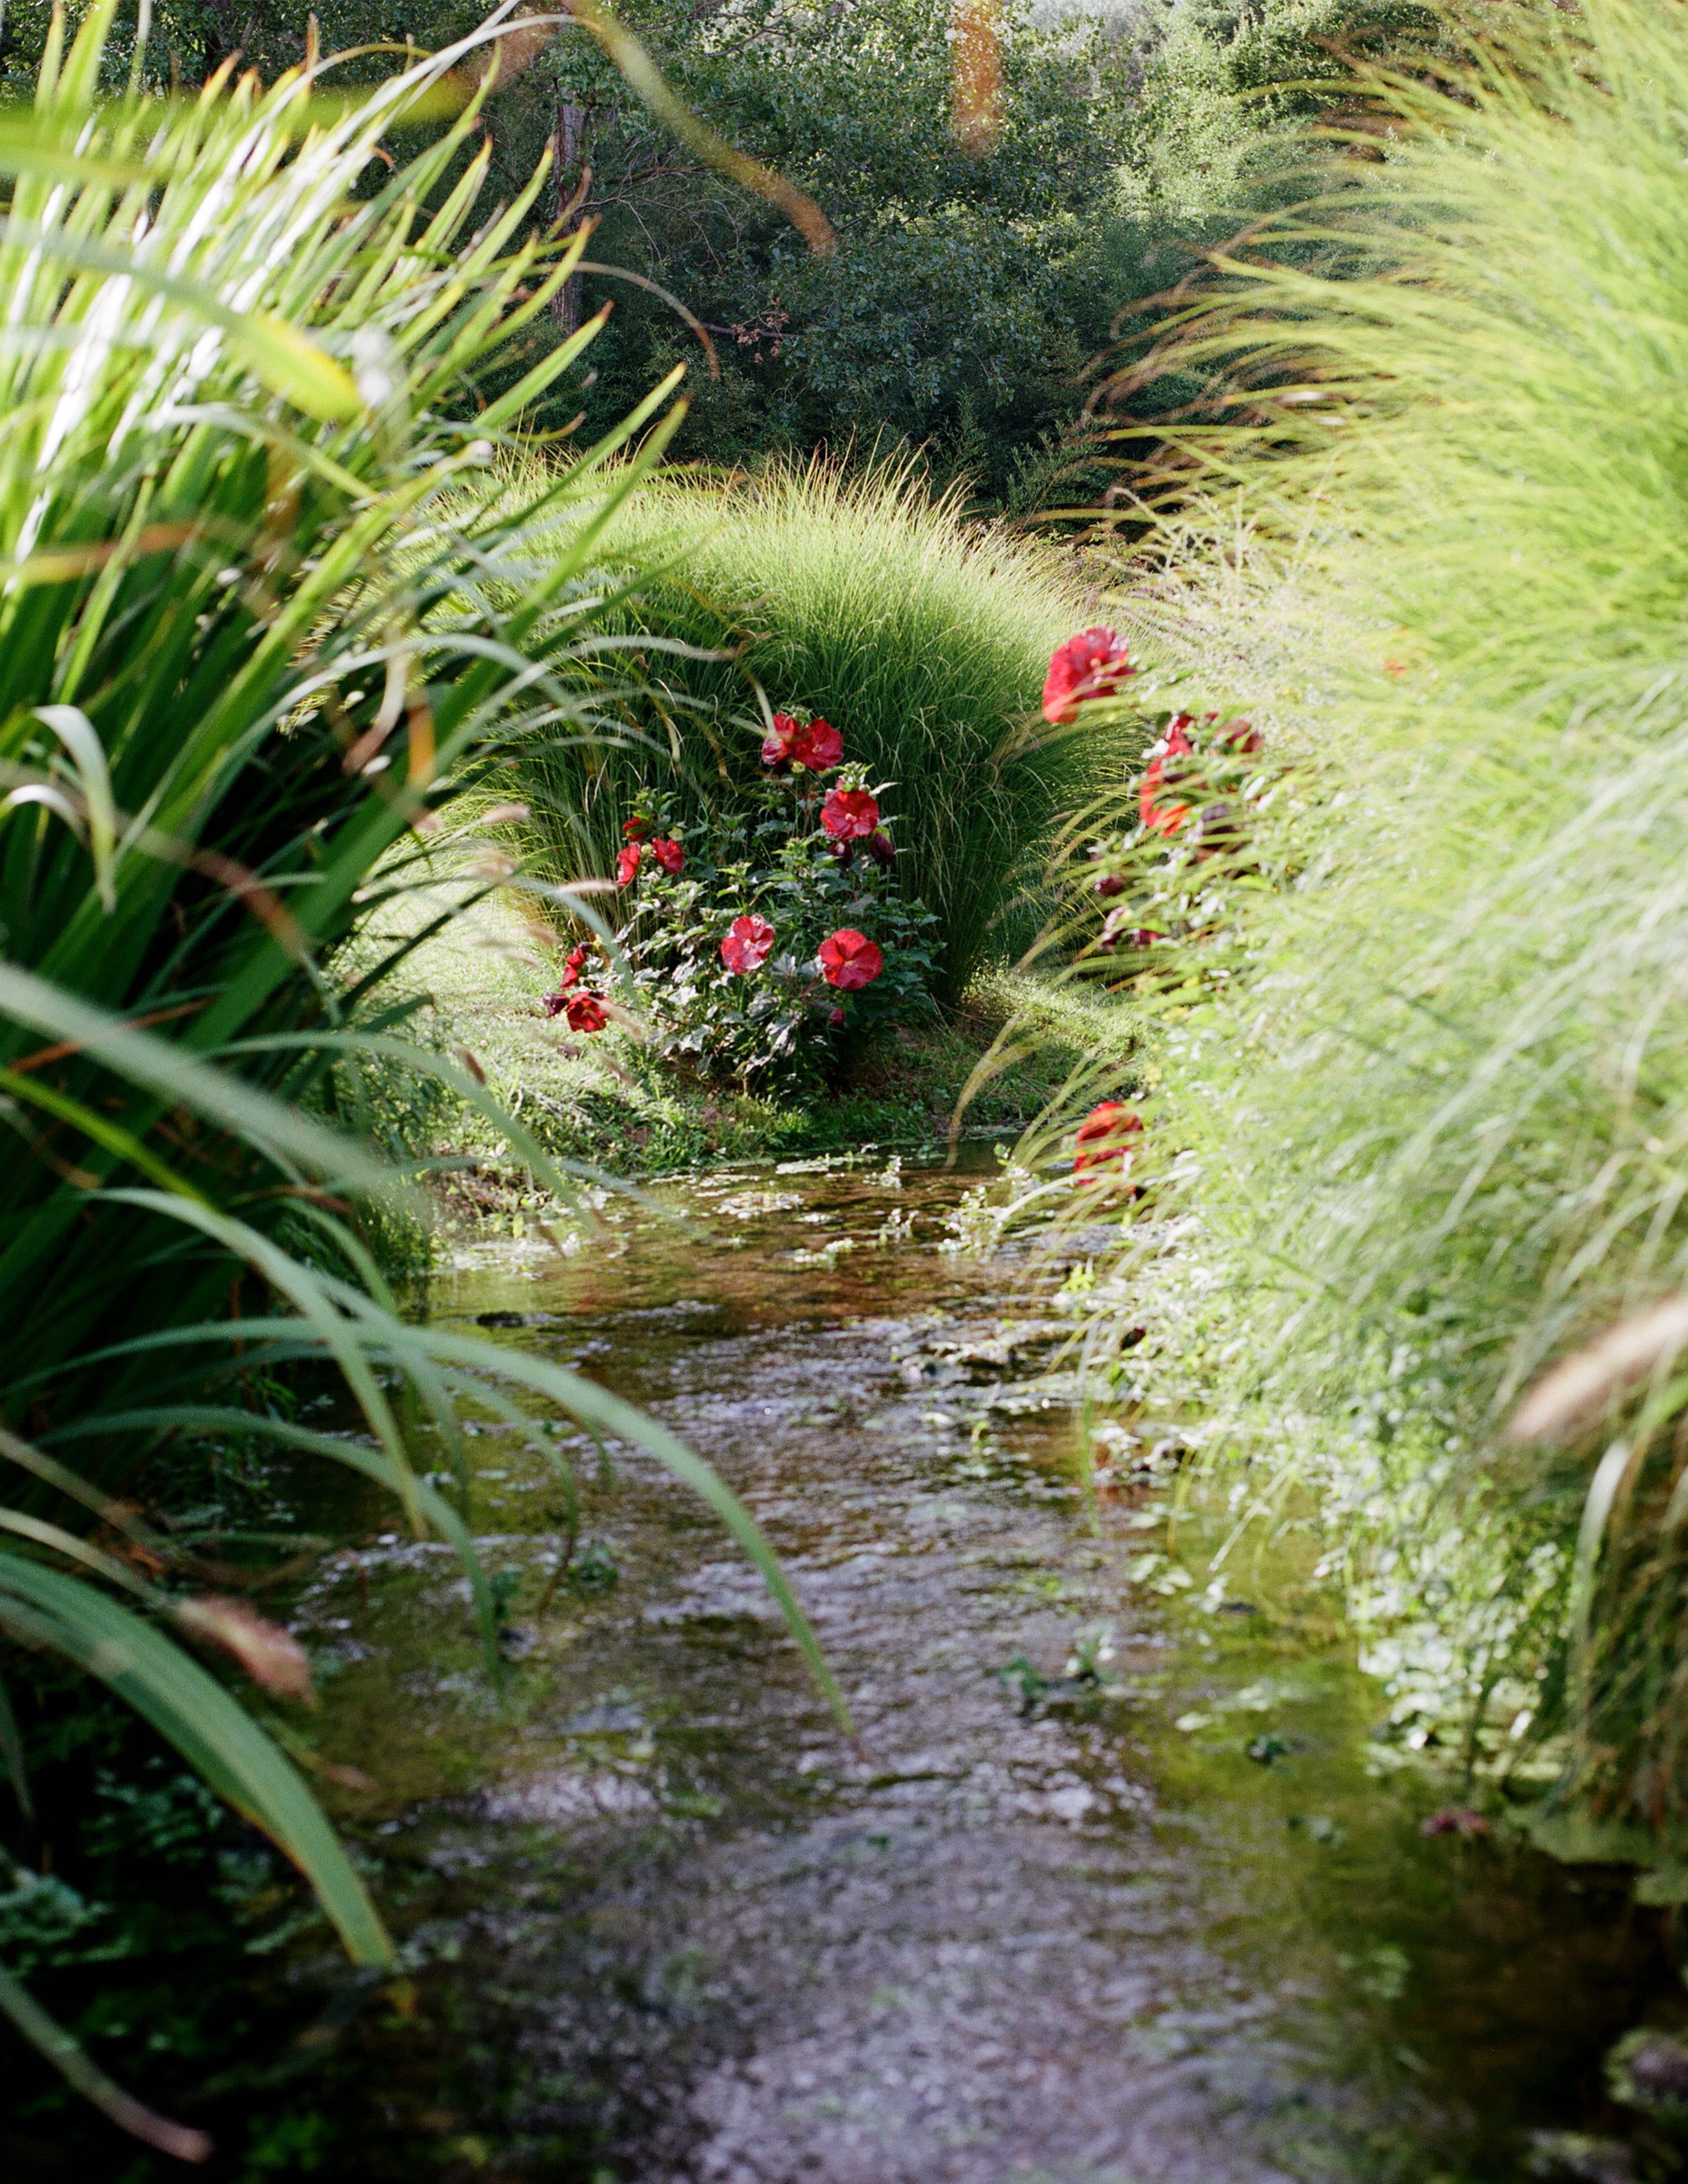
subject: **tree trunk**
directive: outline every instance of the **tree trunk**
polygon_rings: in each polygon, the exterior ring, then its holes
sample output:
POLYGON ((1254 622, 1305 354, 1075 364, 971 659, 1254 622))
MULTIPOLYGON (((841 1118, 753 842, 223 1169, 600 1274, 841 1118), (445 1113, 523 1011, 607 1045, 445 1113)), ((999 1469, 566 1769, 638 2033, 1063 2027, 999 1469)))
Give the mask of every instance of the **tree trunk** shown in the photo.
MULTIPOLYGON (((560 103, 552 141, 557 213, 560 217, 577 183, 585 133, 586 108, 570 103, 560 103)), ((565 336, 577 331, 582 319, 581 277, 576 275, 565 281, 552 300, 551 309, 565 336)))

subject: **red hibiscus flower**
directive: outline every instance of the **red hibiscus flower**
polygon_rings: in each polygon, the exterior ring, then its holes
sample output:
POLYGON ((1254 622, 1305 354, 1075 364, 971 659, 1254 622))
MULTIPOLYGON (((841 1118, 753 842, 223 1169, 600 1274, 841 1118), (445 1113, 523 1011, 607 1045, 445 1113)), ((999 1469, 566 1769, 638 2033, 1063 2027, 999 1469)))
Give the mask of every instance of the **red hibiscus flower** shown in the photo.
POLYGON ((827 772, 840 763, 844 754, 841 733, 823 718, 816 718, 796 728, 790 751, 793 760, 816 773, 827 772))
POLYGON ((1067 725, 1075 719, 1081 702, 1113 694, 1136 670, 1129 662, 1128 645, 1112 628, 1099 626, 1072 638, 1053 654, 1043 694, 1042 711, 1051 725, 1067 725))
POLYGON ((777 768, 789 764, 794 754, 794 745, 802 727, 794 716, 783 713, 774 715, 771 731, 764 738, 761 749, 762 761, 766 766, 777 768))
POLYGON ((755 971, 764 963, 774 944, 776 932, 769 922, 757 915, 744 915, 734 920, 721 947, 721 960, 727 971, 740 975, 755 971))
POLYGON ((830 1011, 827 1020, 830 1028, 836 1030, 844 1028, 847 1021, 845 1012, 842 1006, 835 1006, 830 1011))
POLYGON ((635 815, 624 822, 622 830, 624 837, 627 841, 636 843, 643 841, 651 833, 653 822, 643 816, 635 815))
POLYGON ((653 840, 649 845, 651 855, 662 869, 671 876, 677 876, 684 866, 684 851, 677 841, 666 838, 653 840))
POLYGON ((1179 829, 1189 811, 1189 802, 1162 801, 1162 792, 1193 780, 1195 770, 1175 762, 1192 756, 1193 748, 1187 732, 1194 723, 1192 716, 1180 714, 1170 723, 1166 737, 1156 745, 1150 764, 1139 785, 1139 813, 1143 827, 1169 837, 1179 829))
POLYGON ((1131 1157, 1128 1150, 1128 1139, 1144 1128, 1139 1116, 1120 1103, 1106 1101, 1095 1106, 1078 1131, 1074 1167, 1075 1173, 1100 1168, 1109 1163, 1118 1162, 1122 1175, 1128 1170, 1131 1157))
POLYGON ((616 870, 616 882, 618 888, 624 888, 632 883, 639 870, 642 859, 642 850, 639 843, 632 842, 623 848, 618 856, 616 870))
POLYGON ((843 928, 834 932, 820 947, 817 958, 827 983, 844 991, 861 990, 877 978, 883 967, 883 956, 878 946, 855 928, 843 928))
POLYGON ((880 813, 876 799, 866 790, 829 789, 822 805, 822 822, 826 833, 837 842, 871 838, 878 827, 880 813))
POLYGON ((610 1021, 608 1013, 600 998, 595 994, 583 992, 569 997, 565 1005, 566 1020, 571 1028, 577 1032, 596 1033, 606 1028, 610 1021))

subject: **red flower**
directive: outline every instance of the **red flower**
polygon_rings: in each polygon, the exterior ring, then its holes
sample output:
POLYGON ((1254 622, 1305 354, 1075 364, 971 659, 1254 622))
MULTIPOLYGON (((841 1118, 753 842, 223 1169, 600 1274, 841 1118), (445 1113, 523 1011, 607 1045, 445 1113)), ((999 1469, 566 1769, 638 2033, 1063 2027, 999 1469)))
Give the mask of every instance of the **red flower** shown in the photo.
POLYGON ((568 998, 565 1006, 566 1019, 571 1028, 577 1032, 595 1033, 605 1028, 610 1020, 600 998, 594 994, 584 992, 568 998))
POLYGON ((835 1006, 830 1011, 827 1021, 830 1028, 836 1030, 844 1028, 847 1021, 845 1012, 842 1006, 835 1006))
POLYGON ((1224 755, 1253 755, 1262 749, 1262 738, 1251 721, 1245 717, 1239 716, 1221 723, 1213 732, 1212 739, 1215 748, 1224 755))
POLYGON ((776 714, 773 717, 772 730, 764 739, 761 749, 762 762, 772 768, 788 765, 794 756, 795 742, 800 732, 800 725, 794 716, 785 714, 776 714))
POLYGON ((822 823, 827 833, 837 841, 868 838, 877 831, 879 822, 879 806, 872 794, 865 790, 849 790, 835 788, 828 791, 822 805, 822 823))
POLYGON ((887 833, 881 830, 867 837, 863 845, 865 852, 875 863, 883 868, 889 868, 894 861, 896 853, 894 844, 887 833))
POLYGON ((1109 914, 1103 925, 1099 939, 1099 945, 1106 950, 1113 950, 1122 941, 1134 949, 1145 950, 1162 941, 1165 936, 1157 930, 1145 928, 1129 928, 1126 922, 1131 914, 1130 906, 1123 906, 1109 914))
POLYGON ((1043 694, 1042 711, 1052 725, 1067 725, 1076 718, 1078 705, 1084 701, 1112 694, 1137 670, 1128 663, 1128 646, 1112 628, 1099 626, 1072 638, 1053 654, 1043 694))
POLYGON ((764 963, 774 944, 776 932, 769 922, 757 915, 745 915, 735 919, 721 944, 721 954, 723 964, 729 972, 743 974, 755 971, 764 963))
POLYGON ((653 840, 649 845, 652 855, 663 870, 671 876, 677 876, 684 866, 684 852, 677 841, 666 838, 653 840))
POLYGON ((1107 1101, 1096 1106, 1077 1133, 1074 1172, 1078 1173, 1118 1162, 1123 1174, 1128 1169, 1131 1159, 1127 1148, 1129 1138, 1144 1128, 1139 1117, 1120 1103, 1107 1101))
POLYGON ((788 714, 776 714, 771 732, 762 742, 762 763, 776 769, 794 762, 816 774, 828 771, 843 760, 843 744, 840 733, 821 717, 804 723, 788 714))
POLYGON ((640 867, 642 855, 640 844, 633 841, 623 848, 618 856, 616 870, 616 882, 618 888, 625 888, 634 879, 640 867))
POLYGON ((883 969, 883 956, 878 946, 855 928, 842 928, 833 933, 820 947, 817 958, 827 983, 844 991, 859 990, 872 983, 883 969))
POLYGON ((1144 827, 1170 836, 1178 831, 1190 810, 1188 802, 1160 802, 1160 792, 1193 779, 1193 769, 1175 765, 1168 768, 1167 761, 1192 756, 1193 748, 1186 731, 1195 723, 1191 716, 1180 713, 1170 724, 1165 738, 1157 746, 1139 786, 1139 814, 1144 827))
POLYGON ((844 753, 841 733, 824 719, 818 717, 797 728, 790 747, 790 758, 810 771, 820 774, 840 764, 844 753))
POLYGON ((636 843, 643 841, 651 833, 653 822, 643 816, 635 815, 623 822, 622 831, 626 840, 636 843))

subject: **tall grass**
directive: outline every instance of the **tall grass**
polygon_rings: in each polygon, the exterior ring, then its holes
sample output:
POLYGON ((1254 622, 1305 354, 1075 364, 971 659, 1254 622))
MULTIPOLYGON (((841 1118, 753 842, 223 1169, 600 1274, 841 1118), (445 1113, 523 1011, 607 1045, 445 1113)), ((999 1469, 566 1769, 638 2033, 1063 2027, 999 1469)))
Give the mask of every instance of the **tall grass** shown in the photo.
POLYGON ((646 638, 644 696, 628 699, 628 741, 609 756, 567 746, 538 754, 521 775, 557 877, 612 869, 621 822, 637 785, 660 779, 700 811, 756 774, 764 724, 760 708, 813 710, 841 729, 849 758, 889 782, 901 885, 937 914, 943 991, 953 996, 988 956, 1009 954, 1034 921, 1012 908, 1037 877, 1056 819, 1119 763, 1105 747, 1046 729, 1037 710, 1050 653, 1084 612, 1077 588, 1041 551, 967 521, 958 494, 930 495, 915 469, 881 464, 853 471, 819 460, 715 484, 667 478, 643 488, 621 539, 636 542, 647 561, 679 551, 679 565, 668 577, 643 582, 627 627, 646 638))
POLYGON ((1520 1735, 1561 1730, 1559 1803, 1681 1846, 1688 1814, 1680 1497, 1681 1393, 1669 1351, 1546 1451, 1508 1446, 1502 1433, 1519 1393, 1549 1362, 1688 1276, 1688 697, 1682 627, 1688 580, 1687 12, 1675 1, 1590 0, 1579 11, 1485 11, 1462 73, 1430 83, 1376 74, 1368 88, 1392 128, 1385 159, 1261 238, 1259 259, 1229 264, 1150 367, 1205 371, 1223 421, 1168 432, 1157 482, 1239 488, 1257 532, 1296 553, 1312 651, 1345 632, 1346 665, 1321 664, 1325 703, 1289 731, 1275 816, 1260 824, 1261 867, 1217 889, 1162 1033, 1162 1142, 1175 1148, 1157 1203, 1195 1212, 1203 1280, 1177 1324, 1208 1341, 1216 1390, 1279 1460, 1324 1470, 1351 1505, 1369 1499, 1373 1593, 1444 1648, 1445 1733, 1507 1765, 1504 1724, 1473 1726, 1499 1686, 1520 1735), (1273 265, 1273 232, 1292 257, 1323 248, 1323 273, 1273 265), (1214 933, 1235 943, 1212 978, 1214 933))
MULTIPOLYGON (((490 214, 476 207, 490 153, 471 106, 409 166, 371 170, 385 134, 446 82, 474 39, 348 103, 322 98, 306 70, 264 87, 224 75, 193 100, 95 102, 114 0, 96 0, 70 48, 54 30, 33 120, 10 124, 3 153, 20 173, 0 237, 0 1099, 13 1149, 0 1171, 0 1673, 14 1685, 44 1649, 103 1680, 303 1869, 355 1960, 380 1965, 393 1953, 371 1897, 291 1761, 182 1640, 232 1659, 273 1695, 299 1696, 301 1665, 282 1635, 204 1586, 214 1565, 263 1559, 263 1543, 159 1524, 148 1482, 195 1483, 225 1447, 348 1466, 389 1488, 418 1532, 437 1531, 464 1552, 490 1650, 492 1607, 458 1510, 413 1461, 422 1443, 463 1464, 454 1409, 465 1390, 515 1416, 511 1390, 649 1448, 709 1500, 767 1574, 817 1667, 813 1640, 754 1524, 684 1446, 599 1388, 532 1357, 405 1322, 382 1278, 364 1212, 415 1176, 316 1117, 351 1098, 348 1071, 430 1069, 484 1106, 471 1076, 407 1044, 376 994, 391 954, 348 984, 336 967, 368 916, 413 877, 471 856, 510 869, 496 843, 454 823, 458 799, 524 738, 592 734, 596 719, 578 666, 616 601, 589 577, 598 542, 677 421, 661 387, 601 444, 554 471, 540 499, 512 517, 489 465, 531 403, 582 354, 594 322, 484 410, 466 400, 466 381, 544 309, 579 253, 509 248, 545 176, 490 214), (288 1387, 333 1374, 365 1430, 354 1439, 299 1426, 288 1387)), ((0 1967, 0 2008, 120 2123, 178 2153, 204 2148, 114 2089, 0 1967)), ((27 1836, 32 1793, 13 1712, 0 1686, 0 1750, 27 1836)), ((508 1123, 518 1150, 560 1192, 570 1184, 508 1123)))

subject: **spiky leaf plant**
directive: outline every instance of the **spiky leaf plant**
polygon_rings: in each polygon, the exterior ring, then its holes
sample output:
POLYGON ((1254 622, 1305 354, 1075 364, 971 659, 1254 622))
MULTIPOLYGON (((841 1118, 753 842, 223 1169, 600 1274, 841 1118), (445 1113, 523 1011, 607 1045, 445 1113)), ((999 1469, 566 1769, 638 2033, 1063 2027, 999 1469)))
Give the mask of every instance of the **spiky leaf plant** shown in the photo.
MULTIPOLYGON (((219 1642, 260 1676, 283 1673, 242 1613, 191 1599, 192 1540, 146 1524, 128 1496, 142 1464, 191 1463, 194 1447, 237 1437, 363 1470, 398 1495, 411 1522, 474 1551, 454 1509, 410 1465, 415 1421, 430 1420, 455 1451, 454 1403, 486 1371, 665 1460, 710 1502, 765 1571, 824 1680, 797 1604, 743 1507, 684 1446, 599 1389, 537 1360, 404 1323, 367 1245, 364 1210, 404 1177, 326 1123, 339 1071, 406 1053, 370 996, 390 956, 348 982, 335 966, 366 917, 453 838, 453 801, 515 744, 591 733, 593 634, 615 604, 591 575, 597 542, 677 420, 661 387, 604 443, 550 471, 543 493, 513 517, 487 485, 495 450, 597 331, 583 327, 477 412, 467 381, 543 312, 580 249, 509 248, 545 177, 507 207, 477 209, 491 143, 476 144, 475 100, 409 164, 393 166, 382 136, 462 77, 472 39, 349 103, 323 99, 309 69, 264 86, 220 76, 196 99, 97 103, 94 89, 115 0, 96 0, 69 51, 55 29, 32 120, 8 123, 0 156, 19 176, 0 237, 0 1116, 13 1135, 0 1185, 0 1629, 16 1646, 52 1649, 107 1681, 303 1869, 357 1961, 384 1962, 390 1947, 366 1891, 291 1763, 178 1638, 219 1642), (364 1443, 303 1430, 260 1394, 274 1374, 337 1373, 368 1431, 364 1443)), ((67 2048, 14 1981, 2 1979, 0 2006, 128 2126, 185 2149, 67 2048)), ((30 1792, 3 1704, 0 1745, 25 1806, 30 1792)))

